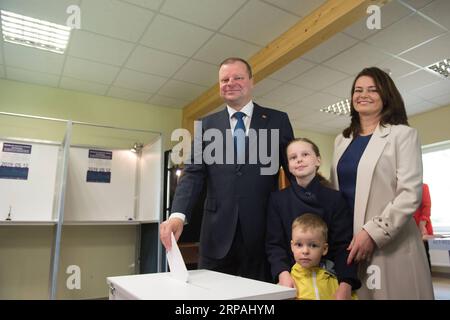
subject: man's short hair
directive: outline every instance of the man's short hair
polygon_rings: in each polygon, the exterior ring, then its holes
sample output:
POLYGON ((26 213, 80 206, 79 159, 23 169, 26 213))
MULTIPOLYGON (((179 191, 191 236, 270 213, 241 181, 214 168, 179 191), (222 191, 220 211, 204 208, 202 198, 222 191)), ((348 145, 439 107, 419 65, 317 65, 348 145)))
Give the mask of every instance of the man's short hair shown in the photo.
POLYGON ((252 69, 249 63, 245 60, 241 58, 235 57, 230 57, 221 62, 219 68, 223 66, 222 65, 230 64, 238 61, 241 62, 246 65, 247 70, 250 80, 253 76, 252 69))

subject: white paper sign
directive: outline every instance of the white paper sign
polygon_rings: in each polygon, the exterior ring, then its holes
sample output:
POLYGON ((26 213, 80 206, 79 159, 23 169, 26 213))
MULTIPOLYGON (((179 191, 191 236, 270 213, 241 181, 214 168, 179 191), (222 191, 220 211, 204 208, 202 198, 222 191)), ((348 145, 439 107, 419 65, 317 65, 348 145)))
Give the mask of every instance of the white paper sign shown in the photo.
POLYGON ((170 269, 170 272, 173 277, 179 280, 184 282, 188 282, 188 272, 182 256, 174 236, 172 232, 171 235, 172 247, 170 251, 167 251, 167 258, 170 269))

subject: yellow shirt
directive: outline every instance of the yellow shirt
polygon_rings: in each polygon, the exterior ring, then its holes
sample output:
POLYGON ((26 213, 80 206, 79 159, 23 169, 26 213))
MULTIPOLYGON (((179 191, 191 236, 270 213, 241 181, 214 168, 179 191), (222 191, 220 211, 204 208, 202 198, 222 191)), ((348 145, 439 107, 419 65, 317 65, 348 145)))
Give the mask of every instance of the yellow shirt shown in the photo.
MULTIPOLYGON (((321 267, 315 267, 307 269, 295 263, 291 270, 291 275, 295 282, 297 287, 297 294, 296 299, 307 300, 333 300, 335 293, 339 286, 338 281, 336 277, 321 267)), ((352 292, 352 299, 357 299, 356 294, 352 292)))

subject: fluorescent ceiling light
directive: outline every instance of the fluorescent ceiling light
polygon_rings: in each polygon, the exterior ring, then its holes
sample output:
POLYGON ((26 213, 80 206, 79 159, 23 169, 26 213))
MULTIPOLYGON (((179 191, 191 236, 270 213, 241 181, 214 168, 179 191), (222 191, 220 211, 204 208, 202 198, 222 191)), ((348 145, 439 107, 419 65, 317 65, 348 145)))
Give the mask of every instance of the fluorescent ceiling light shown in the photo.
POLYGON ((437 62, 436 63, 429 66, 428 67, 429 69, 438 74, 445 77, 446 78, 448 78, 450 73, 450 59, 444 59, 444 60, 437 62))
POLYGON ((350 114, 350 102, 348 99, 344 99, 346 100, 343 100, 333 104, 326 107, 321 108, 320 111, 328 113, 330 113, 338 115, 346 115, 350 114))
POLYGON ((4 41, 36 48, 61 54, 63 54, 67 46, 70 35, 70 27, 32 18, 11 12, 2 10, 0 10, 2 31, 4 41))

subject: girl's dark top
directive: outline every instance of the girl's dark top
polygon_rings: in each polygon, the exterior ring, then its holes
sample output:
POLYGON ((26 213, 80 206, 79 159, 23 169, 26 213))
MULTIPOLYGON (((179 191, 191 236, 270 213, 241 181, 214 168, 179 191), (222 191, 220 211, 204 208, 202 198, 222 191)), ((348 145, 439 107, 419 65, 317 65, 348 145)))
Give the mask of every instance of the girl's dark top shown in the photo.
POLYGON ((362 286, 357 276, 357 268, 355 264, 347 265, 346 261, 349 253, 346 249, 352 240, 353 232, 353 218, 348 209, 346 202, 340 193, 321 184, 316 176, 305 189, 294 182, 288 188, 272 193, 269 202, 268 209, 266 243, 266 250, 271 269, 271 273, 275 281, 282 271, 290 271, 295 262, 290 246, 291 236, 291 228, 293 220, 300 215, 307 213, 318 214, 328 224, 328 237, 329 251, 325 258, 334 262, 336 274, 339 282, 343 281, 350 284, 354 290, 362 286))

